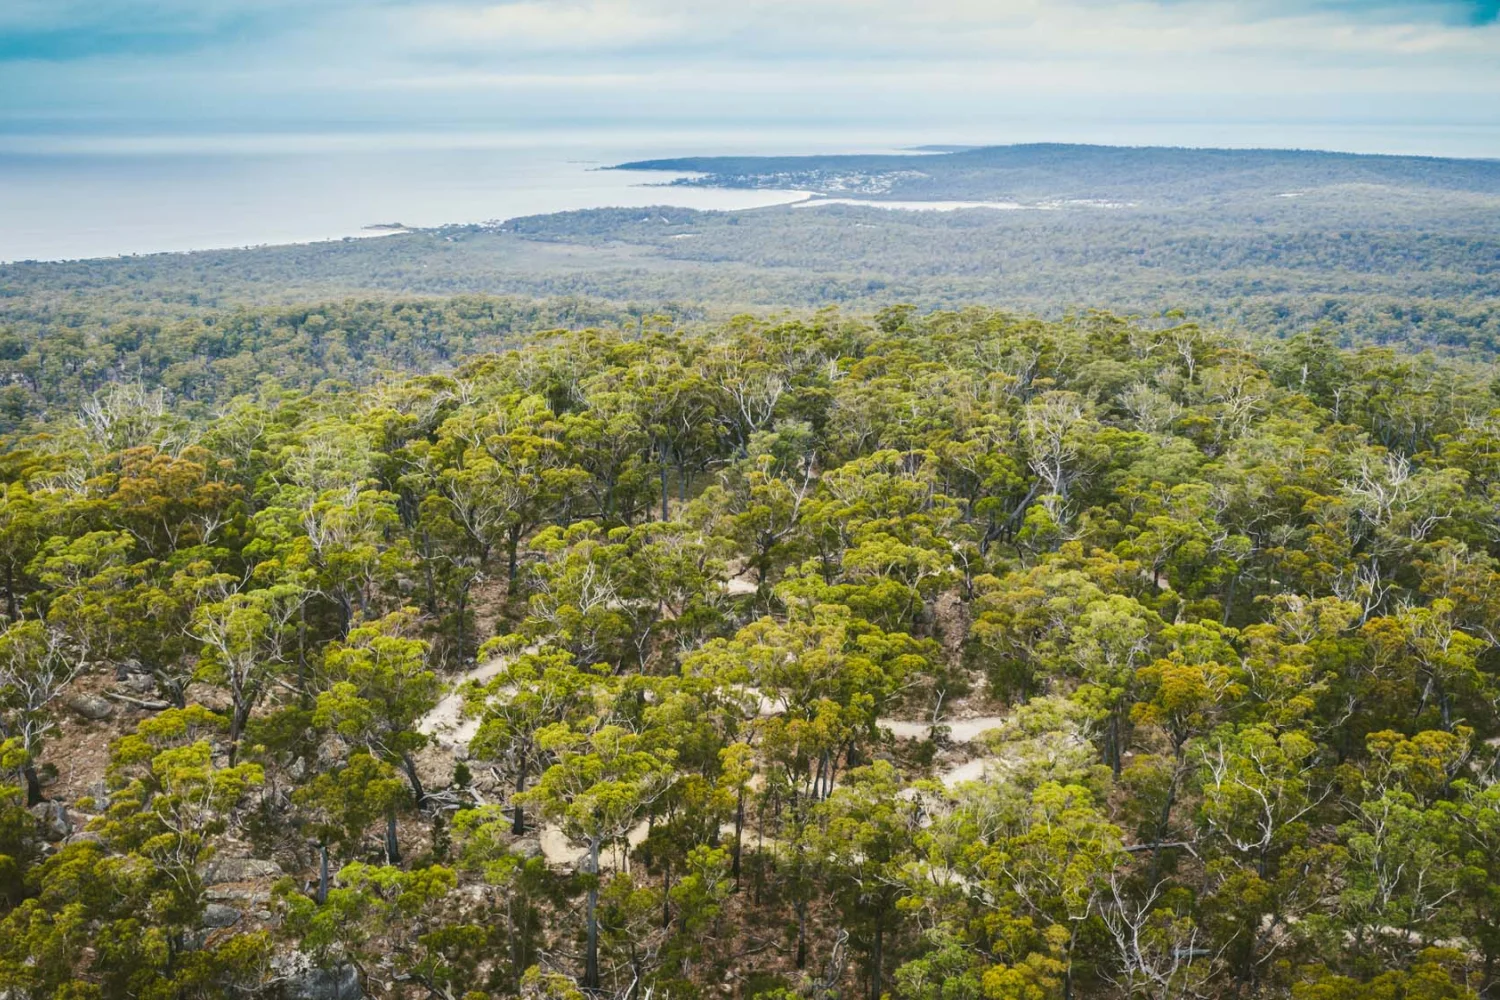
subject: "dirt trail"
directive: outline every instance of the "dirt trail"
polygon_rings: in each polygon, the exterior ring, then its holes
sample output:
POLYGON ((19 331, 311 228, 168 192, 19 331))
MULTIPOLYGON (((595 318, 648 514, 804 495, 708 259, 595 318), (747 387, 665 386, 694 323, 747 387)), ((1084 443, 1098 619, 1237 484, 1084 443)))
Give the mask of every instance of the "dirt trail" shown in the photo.
MULTIPOLYGON (((549 865, 569 867, 576 866, 581 868, 585 860, 585 846, 572 843, 560 828, 548 825, 541 829, 539 838, 543 856, 549 865)), ((628 869, 628 854, 645 841, 651 827, 648 820, 643 820, 626 833, 624 846, 618 843, 602 849, 600 857, 600 871, 628 869)))
MULTIPOLYGON (((954 743, 963 744, 973 743, 984 733, 1001 727, 1007 720, 1007 716, 980 716, 963 719, 946 720, 937 724, 948 728, 948 739, 954 743)), ((1000 759, 991 754, 948 765, 938 770, 935 776, 947 787, 952 788, 964 782, 980 780, 984 777, 988 766, 1000 759)), ((933 724, 900 720, 880 719, 877 724, 899 738, 921 740, 929 738, 933 724)))
MULTIPOLYGON (((465 717, 463 688, 470 681, 484 683, 495 678, 514 658, 514 654, 494 658, 475 667, 454 679, 447 693, 434 708, 417 723, 417 730, 434 738, 438 744, 450 750, 464 751, 479 729, 479 717, 465 717)), ((577 866, 583 862, 583 846, 572 843, 559 827, 545 824, 538 833, 541 851, 548 864, 563 867, 577 866)), ((1003 725, 1005 716, 980 716, 942 722, 952 743, 972 743, 983 733, 1003 725)), ((617 870, 628 865, 628 853, 645 841, 649 831, 649 822, 643 821, 627 832, 623 844, 614 845, 601 852, 600 870, 617 870)), ((939 771, 937 777, 947 786, 952 787, 962 782, 981 779, 994 757, 986 756, 957 763, 939 771)), ((901 739, 927 739, 933 727, 931 723, 880 718, 878 725, 901 739)), ((762 694, 759 714, 773 714, 781 708, 762 694)), ((535 651, 535 647, 529 647, 522 653, 535 651)))
POLYGON ((982 780, 989 765, 998 759, 993 757, 980 757, 950 767, 938 773, 939 780, 947 787, 951 788, 965 782, 982 780))
MULTIPOLYGON (((464 718, 464 703, 463 688, 470 680, 482 684, 494 678, 512 662, 517 654, 495 657, 455 678, 448 692, 435 707, 417 722, 416 729, 419 733, 433 737, 438 744, 448 749, 465 749, 478 731, 481 720, 477 717, 464 718)), ((522 650, 522 654, 535 652, 538 647, 532 646, 522 650)))
MULTIPOLYGON (((972 718, 941 721, 938 725, 947 727, 949 740, 958 743, 971 743, 985 732, 1005 725, 1008 716, 981 716, 972 718)), ((899 738, 926 740, 934 726, 930 723, 885 719, 880 719, 877 724, 899 738)))

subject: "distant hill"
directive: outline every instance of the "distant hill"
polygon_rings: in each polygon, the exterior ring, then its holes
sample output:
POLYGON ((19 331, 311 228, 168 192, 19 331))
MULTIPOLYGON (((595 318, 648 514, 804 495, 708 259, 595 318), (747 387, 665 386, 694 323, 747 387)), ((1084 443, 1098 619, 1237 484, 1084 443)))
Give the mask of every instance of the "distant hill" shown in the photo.
POLYGON ((970 148, 924 154, 836 155, 777 157, 697 157, 637 161, 618 165, 618 169, 685 172, 703 175, 672 182, 683 185, 747 188, 793 187, 828 194, 856 194, 873 198, 1011 200, 1022 202, 1084 200, 1138 201, 1164 205, 1257 196, 1298 196, 1310 190, 1358 186, 1500 195, 1500 160, 1371 155, 1298 150, 1125 147, 1060 144, 1029 144, 970 148))

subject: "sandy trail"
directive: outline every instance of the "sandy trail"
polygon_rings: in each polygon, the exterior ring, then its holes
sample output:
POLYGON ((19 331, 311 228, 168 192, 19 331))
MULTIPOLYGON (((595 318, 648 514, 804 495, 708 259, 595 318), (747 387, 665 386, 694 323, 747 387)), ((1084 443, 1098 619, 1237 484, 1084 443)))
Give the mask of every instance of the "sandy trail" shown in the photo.
POLYGON ((992 757, 980 757, 948 768, 938 774, 939 780, 947 787, 951 788, 965 782, 982 780, 989 765, 997 759, 992 757))
MULTIPOLYGON (((1004 725, 1007 720, 1007 716, 979 716, 970 718, 941 721, 938 725, 947 727, 950 740, 955 743, 966 744, 976 741, 981 735, 1004 725)), ((950 765, 935 774, 945 787, 952 788, 964 782, 982 780, 990 764, 1000 759, 992 755, 986 755, 950 765)), ((899 738, 923 740, 928 738, 933 727, 930 723, 882 719, 877 724, 899 738)))
MULTIPOLYGON (((471 681, 484 684, 500 674, 515 659, 516 654, 492 658, 455 678, 444 696, 435 707, 417 722, 417 731, 429 736, 446 749, 465 751, 482 723, 478 716, 465 717, 463 689, 471 681)), ((570 867, 582 865, 584 848, 571 842, 559 827, 545 824, 538 833, 542 855, 550 866, 570 867)), ((601 852, 600 868, 605 871, 628 868, 628 854, 645 841, 650 829, 650 821, 642 821, 628 831, 623 842, 611 845, 601 852)), ((1005 724, 1005 716, 982 716, 941 722, 948 728, 949 739, 956 743, 971 743, 985 732, 1005 724)), ((987 765, 997 758, 986 756, 955 764, 938 773, 939 780, 947 787, 983 778, 987 765)), ((933 724, 893 719, 880 719, 877 724, 897 737, 907 739, 927 739, 933 724)), ((771 715, 783 708, 764 695, 760 695, 760 715, 771 715)), ((731 587, 741 593, 754 593, 753 584, 744 591, 732 586, 746 581, 731 581, 731 587)), ((531 646, 521 653, 535 652, 537 647, 531 646)), ((732 824, 727 829, 732 837, 732 824)))
MULTIPOLYGON (((564 867, 582 867, 585 862, 585 846, 572 843, 561 829, 555 826, 545 825, 540 829, 539 840, 543 856, 549 865, 564 867)), ((645 841, 650 829, 649 820, 643 820, 626 833, 624 846, 617 842, 602 849, 600 855, 600 871, 606 871, 628 869, 628 854, 645 841)))
POLYGON ((537 652, 537 646, 529 646, 520 654, 499 656, 480 664, 454 679, 448 691, 435 707, 417 722, 415 731, 434 738, 439 745, 449 749, 465 749, 478 731, 481 721, 477 716, 465 718, 463 688, 470 680, 484 684, 499 674, 519 655, 537 652))
MULTIPOLYGON (((957 743, 971 743, 985 732, 1001 727, 1007 720, 1007 716, 980 716, 971 718, 940 721, 938 725, 948 727, 948 739, 957 743)), ((899 738, 926 740, 934 726, 930 723, 885 719, 879 719, 877 724, 899 738)))
POLYGON ((731 596, 744 596, 753 595, 758 592, 757 585, 752 581, 743 577, 734 577, 725 582, 724 592, 731 596))

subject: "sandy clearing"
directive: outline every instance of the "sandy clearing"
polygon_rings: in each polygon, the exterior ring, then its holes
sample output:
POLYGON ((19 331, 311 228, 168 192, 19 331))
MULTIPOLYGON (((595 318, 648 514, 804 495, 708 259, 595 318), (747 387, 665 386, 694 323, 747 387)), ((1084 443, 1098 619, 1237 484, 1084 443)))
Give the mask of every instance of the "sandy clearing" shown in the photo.
MULTIPOLYGON (((439 745, 451 750, 465 748, 477 732, 481 721, 477 716, 465 718, 463 688, 470 680, 482 684, 494 678, 514 660, 515 656, 508 655, 493 658, 455 678, 448 691, 435 707, 416 723, 417 732, 433 737, 439 745)), ((533 645, 523 650, 521 654, 534 653, 539 648, 533 645)))
MULTIPOLYGON (((938 725, 947 727, 949 740, 959 743, 972 742, 982 734, 1005 724, 1007 716, 981 716, 971 718, 939 721, 938 725)), ((899 738, 912 739, 927 739, 933 727, 931 723, 886 719, 880 719, 877 724, 899 738)))

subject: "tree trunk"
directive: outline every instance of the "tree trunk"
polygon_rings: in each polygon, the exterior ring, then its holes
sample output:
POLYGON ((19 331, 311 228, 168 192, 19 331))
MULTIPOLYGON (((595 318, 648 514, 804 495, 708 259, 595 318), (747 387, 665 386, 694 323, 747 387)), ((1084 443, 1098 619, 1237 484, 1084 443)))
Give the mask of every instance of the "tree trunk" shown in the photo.
POLYGON ((422 533, 423 545, 423 561, 424 575, 427 593, 427 607, 429 614, 435 618, 438 616, 436 588, 432 563, 430 534, 424 529, 422 533))
POLYGON ((306 652, 306 602, 302 602, 298 608, 298 627, 297 632, 298 654, 298 689, 299 705, 305 709, 310 709, 312 705, 312 696, 308 679, 306 652))
POLYGON ((465 618, 467 610, 467 596, 472 580, 463 584, 459 589, 456 611, 456 639, 457 657, 460 664, 466 662, 465 643, 465 618))
POLYGON ((520 532, 517 528, 513 528, 508 532, 507 543, 508 581, 507 599, 513 598, 518 574, 518 551, 520 532))
POLYGON ((597 922, 598 882, 600 844, 597 838, 590 841, 589 852, 589 874, 594 876, 587 893, 586 914, 586 927, 587 935, 585 965, 583 986, 587 989, 598 990, 600 983, 598 964, 598 927, 597 922))
POLYGON ((317 901, 320 906, 326 901, 328 893, 330 877, 329 870, 329 852, 327 843, 320 843, 319 848, 320 855, 319 870, 319 882, 317 896, 317 901))
POLYGON ((763 851, 764 843, 765 803, 763 798, 758 815, 757 846, 757 868, 755 882, 754 903, 757 907, 761 904, 763 891, 765 858, 763 851))
POLYGON ((515 917, 515 898, 513 894, 506 894, 506 900, 505 904, 508 938, 513 966, 517 974, 523 967, 524 953, 521 932, 515 917))
POLYGON ((660 467, 661 516, 661 520, 665 522, 669 520, 669 503, 668 474, 667 464, 666 464, 664 457, 660 467))
POLYGON ((807 906, 806 900, 800 900, 797 904, 798 932, 796 958, 796 968, 804 971, 806 964, 807 951, 806 940, 807 906))
POLYGON ((671 879, 671 864, 669 859, 664 862, 662 908, 662 926, 664 930, 670 927, 671 921, 670 899, 671 879))
POLYGON ((1073 1000, 1073 967, 1074 951, 1078 935, 1078 925, 1075 921, 1071 928, 1063 984, 1063 1000, 1073 1000))
POLYGON ((231 722, 228 737, 228 765, 233 768, 236 764, 238 755, 240 738, 248 721, 251 706, 247 703, 235 704, 231 712, 231 722))
MULTIPOLYGON (((517 802, 514 806, 512 830, 513 834, 519 836, 525 833, 525 822, 524 807, 517 802)), ((516 783, 516 795, 520 795, 525 789, 526 768, 523 760, 518 773, 516 783)))
POLYGON ((1149 884, 1155 884, 1159 876, 1161 853, 1170 824, 1170 817, 1175 801, 1180 775, 1180 767, 1175 766, 1158 824, 1156 842, 1153 848, 1150 869, 1149 884))
POLYGON ((389 864, 399 864, 401 859, 397 835, 397 816, 394 807, 389 810, 387 817, 386 846, 387 860, 389 864))
POLYGON ((426 796, 413 758, 409 752, 402 752, 401 756, 404 769, 408 777, 414 796, 418 809, 425 807, 426 802, 426 796))
POLYGON ((347 595, 341 592, 335 600, 340 614, 340 620, 338 628, 338 636, 341 640, 347 639, 353 616, 353 605, 347 595))
POLYGON ((741 880, 743 841, 743 830, 745 813, 744 804, 744 789, 742 786, 738 792, 735 822, 735 839, 732 857, 732 872, 735 882, 735 890, 739 892, 741 880))
POLYGON ((1120 716, 1120 710, 1118 706, 1111 712, 1110 719, 1109 741, 1110 749, 1110 762, 1114 778, 1118 781, 1121 776, 1122 768, 1122 760, 1120 716))
POLYGON ((44 801, 42 787, 38 773, 33 764, 28 763, 23 766, 23 773, 26 785, 27 807, 34 806, 44 801))

